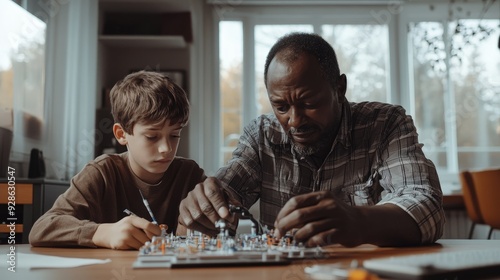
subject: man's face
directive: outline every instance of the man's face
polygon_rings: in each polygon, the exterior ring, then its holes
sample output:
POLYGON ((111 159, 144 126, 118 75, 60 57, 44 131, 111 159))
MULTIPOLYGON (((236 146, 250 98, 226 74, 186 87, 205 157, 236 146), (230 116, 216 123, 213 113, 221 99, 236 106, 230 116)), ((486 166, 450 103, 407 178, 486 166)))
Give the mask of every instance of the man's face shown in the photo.
POLYGON ((315 57, 305 53, 299 54, 298 58, 291 62, 282 60, 279 52, 271 62, 268 69, 267 84, 268 95, 275 114, 281 125, 291 138, 297 148, 307 154, 315 153, 320 145, 324 144, 327 136, 326 143, 331 144, 334 136, 332 133, 336 132, 340 123, 342 111, 342 103, 345 92, 345 78, 338 79, 339 85, 335 90, 322 73, 320 66, 315 57))

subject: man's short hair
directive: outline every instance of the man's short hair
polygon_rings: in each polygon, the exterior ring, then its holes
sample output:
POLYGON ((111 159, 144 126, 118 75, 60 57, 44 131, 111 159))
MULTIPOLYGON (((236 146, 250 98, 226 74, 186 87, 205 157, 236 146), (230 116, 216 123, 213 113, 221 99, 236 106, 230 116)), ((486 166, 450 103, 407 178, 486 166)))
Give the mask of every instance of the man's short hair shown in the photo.
POLYGON ((110 92, 110 97, 112 113, 115 123, 120 123, 125 132, 132 135, 134 124, 141 123, 155 124, 169 120, 170 124, 175 124, 179 123, 183 125, 187 124, 189 117, 189 102, 186 94, 184 90, 169 78, 162 74, 151 71, 139 71, 128 75, 123 79, 117 82, 110 92))
POLYGON ((312 33, 293 32, 295 33, 290 33, 278 39, 269 52, 265 63, 264 76, 265 84, 267 88, 267 75, 269 66, 274 57, 278 54, 280 55, 280 59, 286 62, 294 62, 302 53, 306 53, 316 57, 324 76, 330 83, 332 87, 334 87, 338 77, 340 76, 340 71, 335 52, 331 45, 320 36, 312 33))

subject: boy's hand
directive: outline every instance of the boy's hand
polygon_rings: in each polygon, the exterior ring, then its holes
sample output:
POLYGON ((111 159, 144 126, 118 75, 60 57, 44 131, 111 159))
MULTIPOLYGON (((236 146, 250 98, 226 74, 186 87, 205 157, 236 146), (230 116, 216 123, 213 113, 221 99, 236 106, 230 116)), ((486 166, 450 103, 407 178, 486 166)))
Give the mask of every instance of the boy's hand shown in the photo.
POLYGON ((120 249, 124 250, 129 249, 139 249, 146 241, 150 241, 153 236, 157 236, 161 234, 161 232, 158 226, 142 218, 135 216, 128 216, 115 223, 100 224, 97 229, 92 239, 92 240, 96 246, 114 249, 120 249))

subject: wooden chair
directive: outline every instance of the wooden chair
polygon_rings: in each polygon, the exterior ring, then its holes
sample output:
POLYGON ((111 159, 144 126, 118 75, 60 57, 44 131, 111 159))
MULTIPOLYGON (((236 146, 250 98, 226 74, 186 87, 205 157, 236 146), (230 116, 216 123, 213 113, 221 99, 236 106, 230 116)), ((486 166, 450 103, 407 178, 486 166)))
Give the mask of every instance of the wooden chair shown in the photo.
POLYGON ((481 215, 485 224, 491 227, 487 238, 490 239, 494 229, 500 229, 500 168, 492 169, 470 172, 479 208, 479 212, 481 215))
POLYGON ((468 171, 462 171, 459 175, 462 191, 465 206, 467 214, 472 223, 469 233, 468 238, 472 239, 473 234, 476 224, 485 224, 484 220, 482 216, 479 208, 477 196, 473 185, 471 173, 468 171))

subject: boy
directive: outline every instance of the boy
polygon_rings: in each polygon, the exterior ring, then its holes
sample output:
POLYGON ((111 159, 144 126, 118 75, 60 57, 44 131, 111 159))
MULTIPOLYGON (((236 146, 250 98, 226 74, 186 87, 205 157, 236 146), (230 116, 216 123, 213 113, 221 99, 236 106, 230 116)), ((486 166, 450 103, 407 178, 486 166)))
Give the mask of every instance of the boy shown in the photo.
POLYGON ((68 246, 101 247, 116 249, 138 249, 155 235, 160 235, 160 228, 154 222, 168 225, 168 231, 176 232, 180 201, 200 182, 206 178, 204 172, 193 160, 176 157, 181 131, 188 121, 189 105, 185 92, 170 79, 158 73, 141 71, 130 74, 116 84, 111 91, 110 98, 114 120, 113 133, 119 143, 127 146, 127 152, 113 155, 102 155, 86 165, 71 181, 71 187, 58 198, 51 209, 37 220, 30 232, 29 239, 32 246, 68 246))

